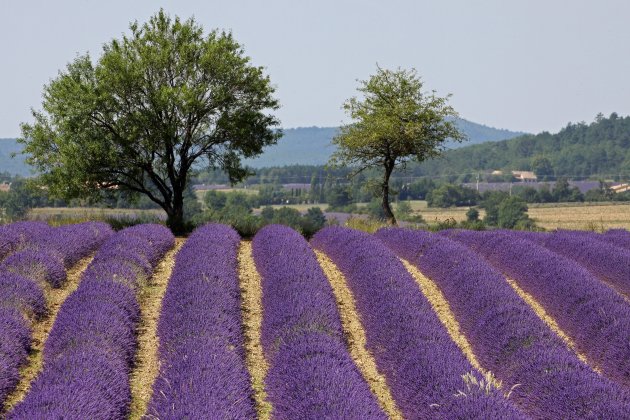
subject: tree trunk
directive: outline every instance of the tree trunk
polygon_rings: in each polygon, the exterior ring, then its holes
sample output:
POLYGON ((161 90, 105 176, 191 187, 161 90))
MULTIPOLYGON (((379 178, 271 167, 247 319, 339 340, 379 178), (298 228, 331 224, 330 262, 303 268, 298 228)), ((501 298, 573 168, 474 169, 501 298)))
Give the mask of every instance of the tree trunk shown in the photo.
POLYGON ((394 168, 393 164, 386 164, 385 167, 384 177, 382 187, 382 205, 386 220, 389 224, 394 225, 398 225, 395 217, 390 206, 389 199, 389 180, 392 172, 394 168))
POLYGON ((173 202, 170 211, 167 211, 167 225, 175 236, 183 236, 186 232, 186 227, 184 222, 183 199, 183 192, 174 189, 173 194, 173 202))

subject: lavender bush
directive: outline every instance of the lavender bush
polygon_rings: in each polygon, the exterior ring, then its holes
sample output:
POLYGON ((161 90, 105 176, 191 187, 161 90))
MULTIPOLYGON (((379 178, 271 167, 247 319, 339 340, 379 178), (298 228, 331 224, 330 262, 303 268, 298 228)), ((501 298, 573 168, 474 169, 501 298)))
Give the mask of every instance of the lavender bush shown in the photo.
MULTIPOLYGON (((422 269, 425 274, 438 284, 448 301, 481 364, 491 370, 503 383, 506 391, 514 386, 511 397, 522 409, 535 418, 626 418, 630 410, 629 397, 626 391, 610 381, 599 376, 579 360, 515 293, 500 273, 492 268, 469 249, 463 245, 438 235, 422 231, 413 231, 401 229, 384 229, 377 232, 377 236, 400 256, 422 269)), ((453 234, 466 236, 469 232, 463 231, 453 234)))
POLYGON ((630 306, 615 292, 596 278, 583 267, 568 259, 532 242, 521 239, 505 232, 459 232, 453 238, 464 243, 483 256, 496 267, 508 276, 518 282, 519 286, 534 297, 556 321, 560 327, 571 337, 579 351, 585 354, 602 372, 606 376, 623 385, 630 386, 630 306))
POLYGON ((454 396, 466 387, 461 376, 474 370, 448 334, 414 280, 394 254, 375 238, 365 233, 340 227, 329 227, 318 232, 312 240, 313 246, 327 253, 343 273, 354 296, 359 314, 365 330, 368 350, 374 355, 378 368, 385 375, 393 396, 405 417, 410 418, 519 418, 523 417, 501 394, 493 390, 486 393, 475 390, 470 397, 454 396))
POLYGON ((111 249, 125 249, 131 261, 135 261, 134 256, 143 256, 146 251, 143 239, 150 237, 151 244, 158 249, 165 250, 174 245, 174 238, 167 228, 141 225, 131 232, 122 231, 108 240, 97 253, 96 262, 87 269, 77 290, 71 294, 61 307, 44 348, 44 369, 32 384, 27 397, 8 414, 9 419, 51 418, 102 419, 123 418, 127 415, 130 399, 129 374, 136 346, 135 330, 139 314, 139 308, 136 300, 134 279, 127 278, 125 283, 113 277, 112 273, 128 274, 145 268, 138 266, 135 270, 123 264, 123 268, 116 270, 118 253, 111 249), (115 267, 100 274, 98 268, 106 264, 115 267), (155 230, 163 232, 161 237, 155 236, 155 230), (112 255, 109 260, 102 255, 112 255))
POLYGON ((559 231, 552 234, 547 235, 536 242, 555 252, 573 260, 589 270, 593 274, 627 295, 630 296, 630 249, 619 247, 605 240, 605 235, 591 232, 575 231, 559 231))
POLYGON ((69 265, 93 251, 112 231, 107 225, 96 223, 87 223, 59 228, 52 228, 44 223, 34 222, 19 222, 0 228, 0 257, 6 257, 0 265, 0 333, 0 406, 19 380, 19 367, 26 361, 31 341, 31 323, 44 315, 46 311, 45 300, 41 284, 46 281, 54 287, 60 287, 66 278, 65 263, 69 265))
POLYGON ((606 232, 602 235, 600 235, 600 238, 605 241, 609 242, 615 245, 626 249, 630 249, 630 231, 623 229, 611 229, 606 232))
POLYGON ((243 343, 244 338, 241 330, 240 293, 237 268, 237 255, 240 238, 232 228, 224 225, 210 224, 197 229, 189 238, 176 257, 176 263, 164 299, 158 327, 159 344, 160 373, 154 385, 148 413, 151 418, 218 418, 245 419, 256 418, 249 376, 245 366, 243 343))
POLYGON ((264 352, 270 366, 266 381, 266 389, 273 408, 273 416, 278 419, 315 418, 382 419, 386 418, 350 356, 345 345, 340 318, 332 289, 319 265, 315 255, 304 238, 289 227, 278 225, 269 225, 258 232, 253 241, 253 254, 256 266, 262 278, 263 314, 261 337, 264 352))

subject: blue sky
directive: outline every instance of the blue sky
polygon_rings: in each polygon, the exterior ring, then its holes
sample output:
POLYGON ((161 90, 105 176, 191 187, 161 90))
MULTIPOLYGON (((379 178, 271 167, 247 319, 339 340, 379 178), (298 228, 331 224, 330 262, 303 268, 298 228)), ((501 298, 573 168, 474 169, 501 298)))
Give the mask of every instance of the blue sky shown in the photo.
POLYGON ((91 0, 19 1, 0 0, 0 137, 19 136, 19 123, 30 120, 30 107, 40 108, 42 87, 78 54, 89 51, 92 57, 99 57, 102 44, 128 31, 129 21, 143 22, 162 7, 170 14, 186 18, 192 16, 207 29, 217 28, 231 30, 256 65, 264 66, 276 87, 282 107, 277 113, 284 127, 337 125, 348 120, 341 109, 342 101, 355 94, 358 79, 364 79, 374 72, 377 64, 386 68, 416 68, 429 89, 441 95, 452 93, 451 103, 465 119, 501 128, 533 132, 558 130, 569 122, 592 121, 598 112, 630 115, 630 2, 624 0, 576 1, 542 0, 520 1, 481 0, 405 1, 338 0, 194 1, 95 1, 91 0))

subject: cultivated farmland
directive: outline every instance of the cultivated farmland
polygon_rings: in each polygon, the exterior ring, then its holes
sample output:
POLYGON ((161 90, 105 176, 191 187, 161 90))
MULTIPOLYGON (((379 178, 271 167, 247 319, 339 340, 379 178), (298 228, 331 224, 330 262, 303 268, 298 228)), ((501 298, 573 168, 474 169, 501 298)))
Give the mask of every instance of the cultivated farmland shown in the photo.
POLYGON ((186 238, 176 238, 162 225, 145 224, 114 232, 108 225, 95 222, 53 227, 40 222, 22 222, 0 227, 0 419, 215 419, 404 419, 630 419, 630 231, 614 230, 603 234, 562 230, 554 233, 446 231, 434 233, 396 228, 382 229, 372 234, 340 227, 326 227, 308 241, 288 227, 273 225, 261 229, 252 240, 244 240, 229 226, 214 224, 203 226, 186 238))

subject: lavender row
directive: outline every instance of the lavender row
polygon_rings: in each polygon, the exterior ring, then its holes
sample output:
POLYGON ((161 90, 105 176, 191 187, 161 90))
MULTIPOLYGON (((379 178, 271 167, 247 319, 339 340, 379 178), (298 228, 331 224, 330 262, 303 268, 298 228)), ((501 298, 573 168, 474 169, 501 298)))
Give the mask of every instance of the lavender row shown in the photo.
POLYGON ((154 385, 148 413, 155 418, 255 418, 255 413, 248 373, 245 366, 243 336, 241 328, 240 298, 237 267, 237 256, 240 237, 230 226, 211 224, 197 229, 189 238, 177 255, 175 266, 164 297, 158 326, 160 373, 154 385))
POLYGON ((0 273, 0 412, 7 396, 19 381, 19 368, 26 360, 31 347, 31 324, 45 315, 46 309, 45 298, 41 287, 34 281, 19 275, 5 271, 0 273))
MULTIPOLYGON (((481 364, 491 370, 503 383, 506 390, 518 384, 513 390, 511 398, 526 412, 536 418, 625 418, 630 408, 630 397, 625 390, 612 382, 599 376, 577 358, 564 344, 515 293, 502 275, 465 246, 444 237, 426 232, 397 229, 380 230, 376 235, 399 255, 413 263, 438 284, 448 301, 481 364)), ((464 237, 467 232, 453 233, 464 237)))
POLYGON ((579 351, 583 352, 606 376, 621 384, 630 386, 630 307, 617 293, 593 276, 588 270, 571 260, 534 243, 520 238, 507 232, 461 232, 453 234, 454 238, 468 245, 484 257, 509 277, 518 282, 519 286, 534 297, 556 321, 559 325, 574 341, 579 351))
POLYGON ((122 231, 106 240, 83 275, 78 289, 69 296, 61 307, 44 348, 44 368, 32 384, 26 397, 7 417, 11 419, 49 418, 77 418, 104 419, 123 418, 127 415, 130 399, 129 380, 128 376, 136 348, 135 330, 139 317, 139 308, 135 297, 136 289, 141 278, 148 275, 157 262, 157 258, 173 246, 174 238, 168 229, 155 225, 141 225, 122 231))
POLYGON ((612 229, 599 236, 601 239, 615 245, 626 249, 630 249, 630 231, 623 229, 612 229))
POLYGON ((591 232, 577 231, 560 231, 535 238, 535 242, 550 250, 573 260, 586 268, 594 275, 608 283, 626 295, 630 297, 630 250, 615 245, 605 240, 606 235, 591 232))
POLYGON ((64 258, 70 259, 70 255, 75 252, 81 257, 93 251, 112 231, 107 225, 87 223, 60 228, 53 228, 38 222, 21 222, 7 226, 0 233, 13 232, 2 238, 14 238, 3 243, 11 243, 10 247, 4 249, 4 255, 10 254, 0 265, 0 323, 3 327, 0 332, 0 405, 3 404, 8 394, 19 381, 19 368, 26 360, 31 347, 31 324, 46 314, 46 305, 42 285, 46 282, 55 287, 60 287, 66 277, 64 258), (62 243, 69 238, 73 246, 60 247, 56 250, 44 248, 43 243, 62 243))
POLYGON ((253 254, 256 266, 262 278, 262 297, 263 315, 261 338, 263 349, 270 366, 266 381, 266 390, 273 408, 273 416, 279 419, 302 418, 327 418, 382 419, 386 418, 358 369, 352 360, 346 347, 340 318, 332 289, 318 262, 314 253, 301 235, 286 226, 271 225, 262 229, 253 239, 253 254))
POLYGON ((337 227, 332 227, 319 231, 312 240, 312 245, 325 252, 337 265, 344 275, 356 301, 356 305, 366 334, 368 350, 374 355, 378 368, 385 375, 393 396, 405 417, 411 418, 524 418, 500 393, 493 390, 486 393, 472 389, 464 395, 457 392, 466 388, 462 376, 475 370, 451 339, 414 280, 396 256, 376 238, 363 232, 337 227))
POLYGON ((107 223, 93 222, 63 226, 55 228, 42 225, 38 222, 21 222, 15 230, 29 236, 28 241, 21 240, 18 246, 14 247, 14 252, 7 256, 1 266, 9 271, 16 273, 41 283, 49 283, 53 288, 61 287, 66 279, 66 270, 83 258, 89 255, 105 240, 114 233, 107 223), (29 223, 33 225, 29 228, 29 223))

